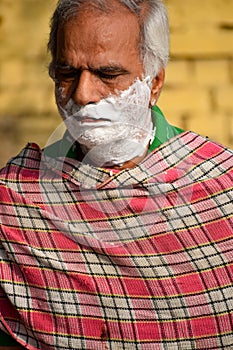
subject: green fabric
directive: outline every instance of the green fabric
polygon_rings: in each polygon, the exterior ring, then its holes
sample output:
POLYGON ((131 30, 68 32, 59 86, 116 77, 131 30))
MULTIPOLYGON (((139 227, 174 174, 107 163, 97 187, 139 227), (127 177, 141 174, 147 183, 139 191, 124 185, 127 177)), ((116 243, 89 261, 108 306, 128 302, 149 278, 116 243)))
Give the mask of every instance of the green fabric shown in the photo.
POLYGON ((54 158, 61 157, 65 157, 75 159, 77 158, 77 148, 76 143, 73 144, 72 145, 73 141, 69 135, 68 131, 66 131, 63 137, 63 138, 52 144, 48 146, 44 149, 45 154, 54 158))
POLYGON ((183 132, 183 130, 177 127, 170 125, 165 118, 158 106, 154 106, 152 109, 153 116, 155 127, 156 125, 156 130, 155 137, 149 149, 149 153, 155 149, 176 135, 177 135, 183 132))

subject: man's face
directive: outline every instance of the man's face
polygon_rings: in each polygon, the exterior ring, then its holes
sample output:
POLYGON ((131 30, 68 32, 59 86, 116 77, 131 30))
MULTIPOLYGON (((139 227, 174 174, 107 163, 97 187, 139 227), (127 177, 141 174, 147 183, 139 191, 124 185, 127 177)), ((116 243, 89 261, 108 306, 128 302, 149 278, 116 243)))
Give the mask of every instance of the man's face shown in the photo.
POLYGON ((92 103, 96 103, 110 94, 127 89, 133 83, 137 77, 142 78, 143 72, 143 67, 139 53, 139 24, 137 18, 130 11, 119 5, 113 12, 106 14, 99 11, 90 11, 84 9, 78 13, 78 15, 59 29, 57 40, 58 44, 55 65, 56 90, 61 92, 56 93, 58 102, 62 107, 72 98, 75 103, 82 106, 92 103))

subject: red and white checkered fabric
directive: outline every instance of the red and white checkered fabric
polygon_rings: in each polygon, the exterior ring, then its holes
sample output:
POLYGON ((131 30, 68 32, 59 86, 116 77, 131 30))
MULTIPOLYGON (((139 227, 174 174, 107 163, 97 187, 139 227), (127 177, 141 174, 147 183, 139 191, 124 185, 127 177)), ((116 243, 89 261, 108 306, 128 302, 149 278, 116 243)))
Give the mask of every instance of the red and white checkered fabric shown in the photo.
POLYGON ((66 158, 53 158, 45 154, 34 144, 29 145, 0 172, 0 223, 0 327, 28 349, 148 350, 233 349, 233 179, 233 152, 190 132, 184 132, 159 147, 132 169, 120 171, 112 175, 107 169, 101 169, 66 158))

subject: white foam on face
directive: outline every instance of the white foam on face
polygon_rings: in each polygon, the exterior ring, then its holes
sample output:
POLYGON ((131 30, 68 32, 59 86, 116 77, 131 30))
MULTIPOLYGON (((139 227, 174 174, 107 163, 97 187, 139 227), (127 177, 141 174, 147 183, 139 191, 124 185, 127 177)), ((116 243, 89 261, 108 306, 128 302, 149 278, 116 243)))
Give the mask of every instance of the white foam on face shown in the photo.
POLYGON ((64 107, 58 106, 59 110, 72 137, 82 145, 85 153, 90 152, 89 156, 99 163, 120 164, 135 157, 143 154, 148 144, 153 137, 153 125, 151 117, 151 111, 149 107, 151 88, 151 79, 148 77, 142 80, 137 79, 128 89, 115 95, 111 95, 95 104, 87 105, 83 107, 76 104, 71 98, 64 107))

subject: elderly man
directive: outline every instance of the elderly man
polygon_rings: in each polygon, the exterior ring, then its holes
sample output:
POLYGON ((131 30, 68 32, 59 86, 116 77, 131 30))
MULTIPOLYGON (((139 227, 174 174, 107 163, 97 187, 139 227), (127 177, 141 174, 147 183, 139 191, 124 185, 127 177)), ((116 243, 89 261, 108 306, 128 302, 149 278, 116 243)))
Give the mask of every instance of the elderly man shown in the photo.
POLYGON ((52 19, 49 46, 52 56, 50 75, 54 79, 57 105, 67 129, 63 137, 41 150, 36 144, 30 144, 1 171, 1 233, 0 307, 2 339, 8 336, 26 349, 150 350, 155 349, 233 349, 233 343, 233 299, 232 206, 233 152, 194 133, 183 131, 168 124, 156 104, 164 81, 164 70, 168 60, 168 25, 165 7, 160 0, 60 0, 52 19))

